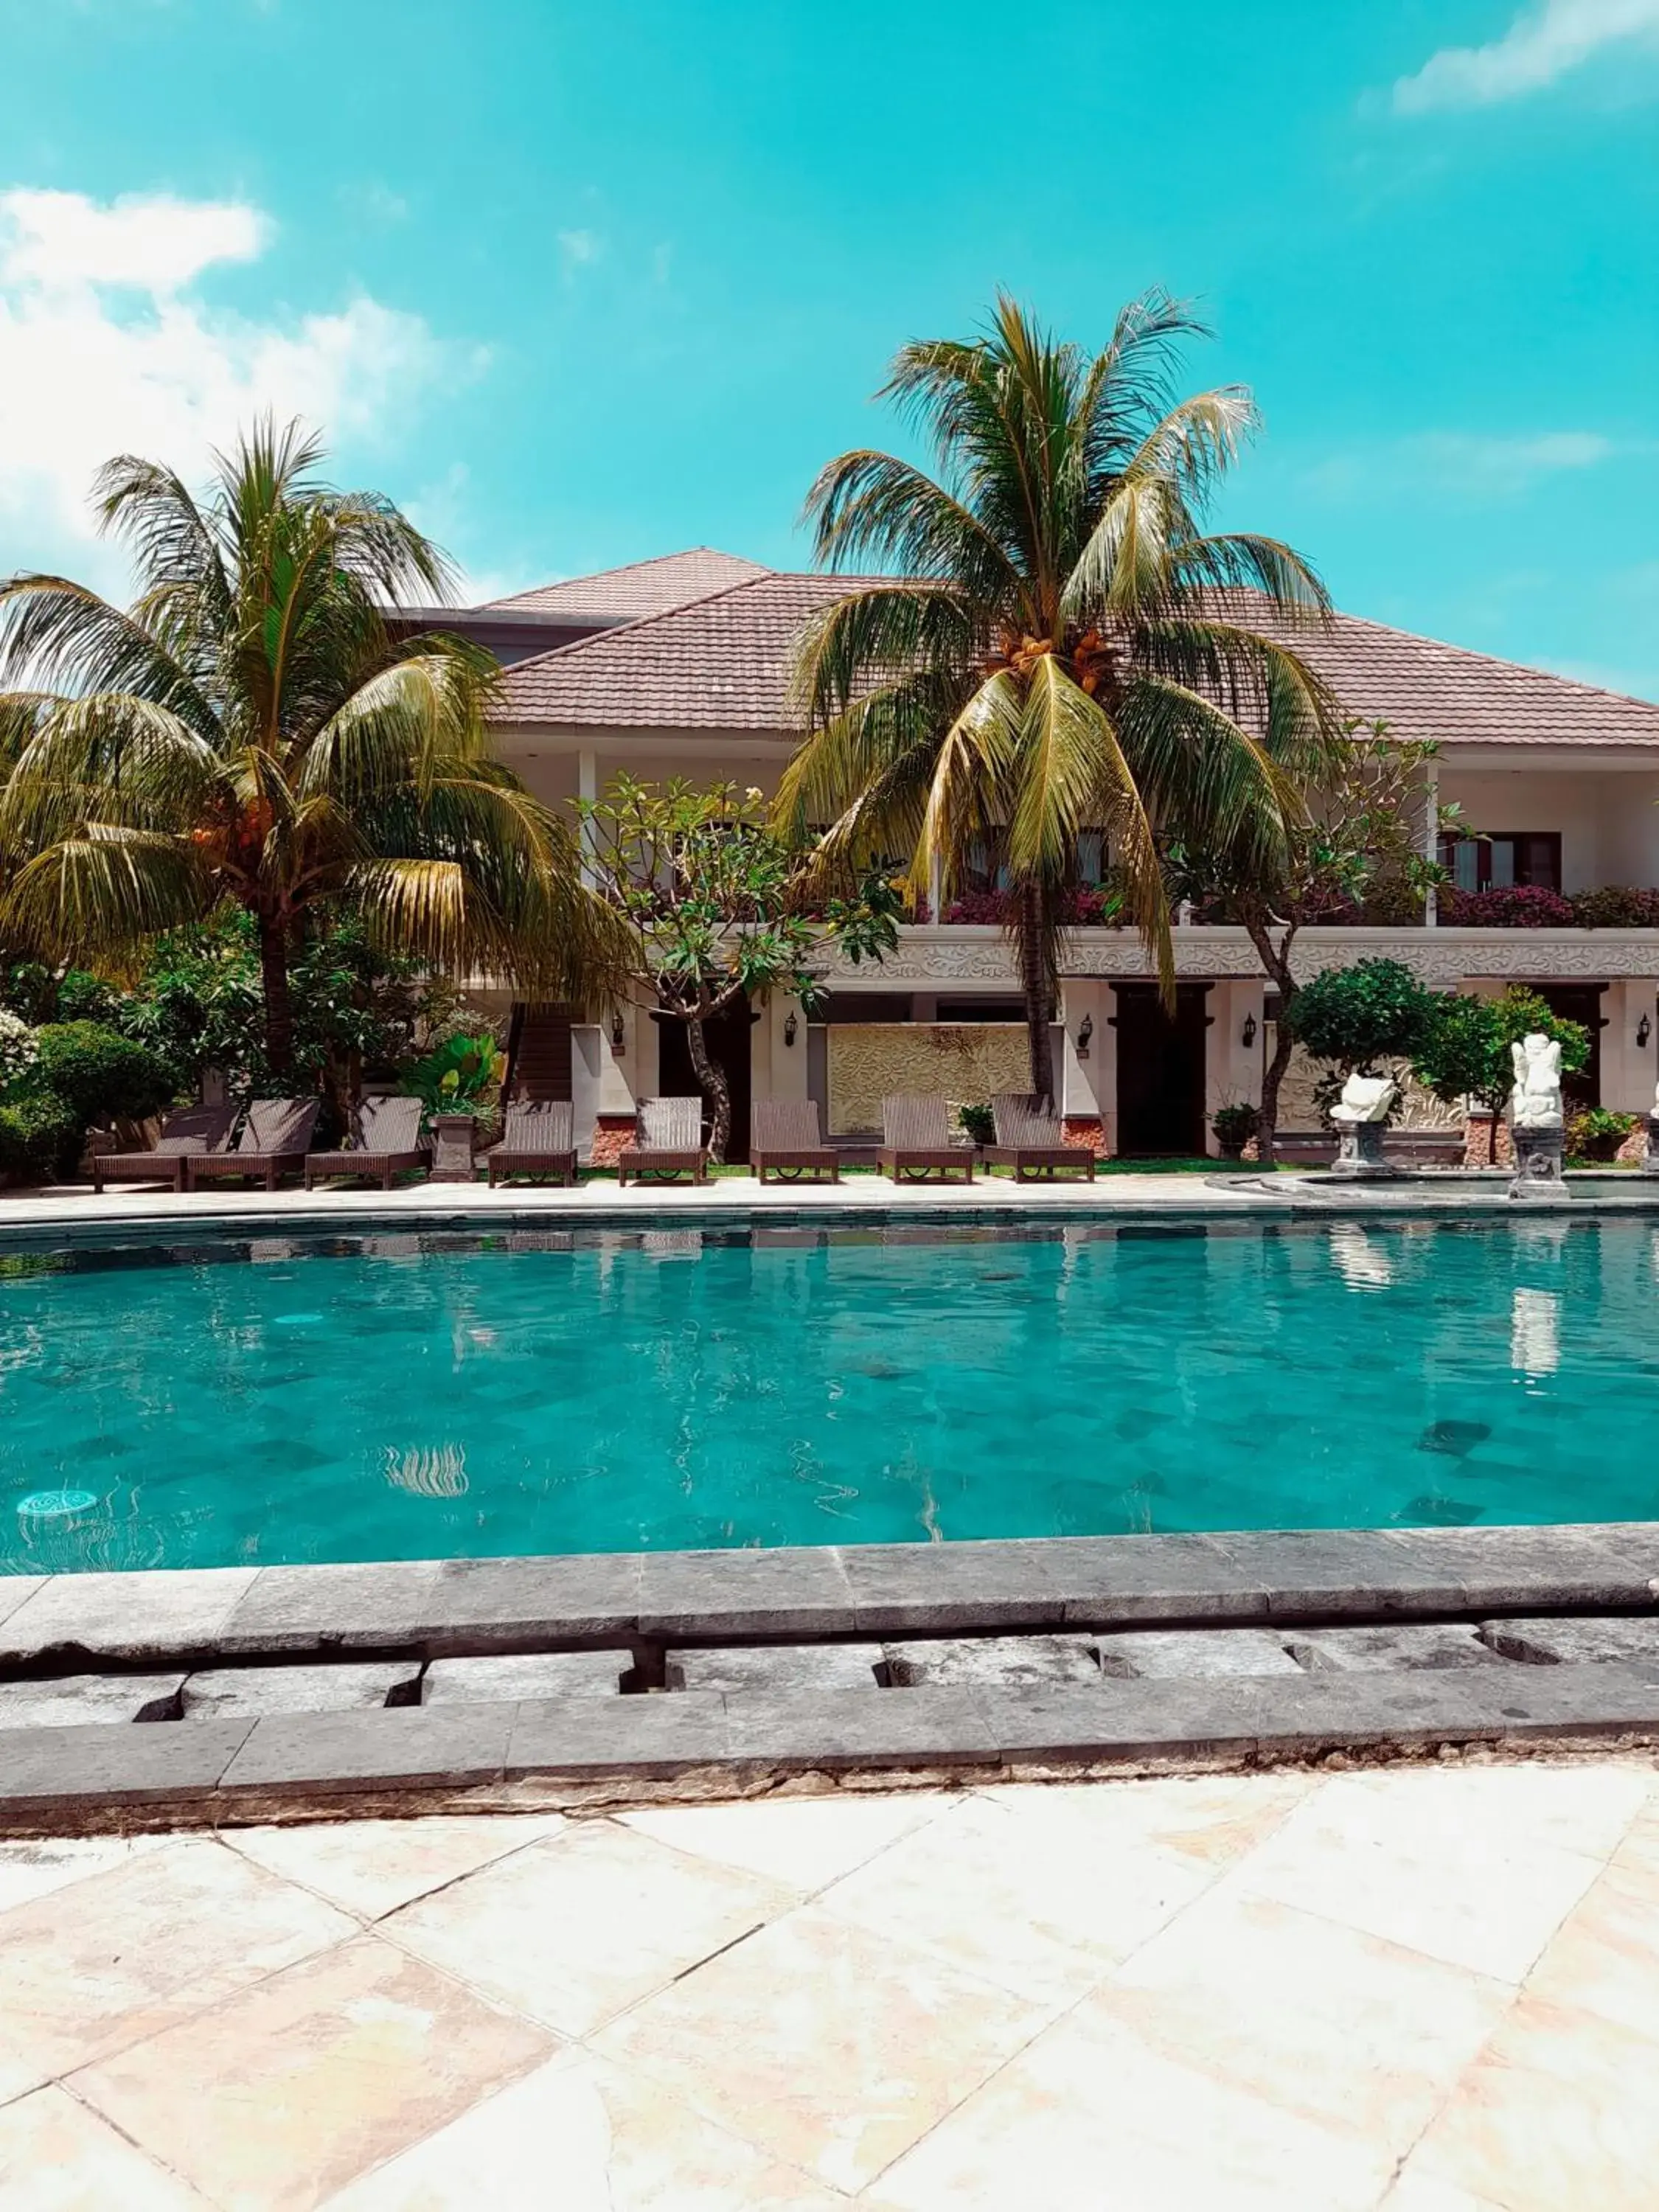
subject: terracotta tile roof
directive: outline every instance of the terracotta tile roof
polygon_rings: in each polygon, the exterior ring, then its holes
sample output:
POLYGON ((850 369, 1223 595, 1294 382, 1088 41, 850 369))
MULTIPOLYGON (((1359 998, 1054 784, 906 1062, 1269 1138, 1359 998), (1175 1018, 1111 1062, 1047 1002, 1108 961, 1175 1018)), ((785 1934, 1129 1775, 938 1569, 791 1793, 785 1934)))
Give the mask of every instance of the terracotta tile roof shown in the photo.
MULTIPOLYGON (((803 622, 859 579, 762 571, 694 600, 521 662, 506 673, 502 721, 527 724, 787 732, 792 728, 787 692, 790 647, 803 622)), ((1613 745, 1659 747, 1659 706, 1341 613, 1315 631, 1282 629, 1251 604, 1236 608, 1239 618, 1277 634, 1304 654, 1353 714, 1385 718, 1401 739, 1498 746, 1613 745)), ((686 554, 641 568, 665 568, 701 556, 686 554)))
POLYGON ((759 563, 702 546, 589 575, 562 580, 489 603, 490 610, 573 617, 589 616, 632 621, 663 613, 732 586, 770 574, 759 563))
POLYGON ((1324 678, 1350 712, 1369 718, 1382 717, 1400 739, 1498 746, 1613 745, 1659 747, 1659 705, 1339 612, 1319 631, 1290 630, 1264 619, 1258 607, 1248 617, 1255 626, 1291 645, 1324 678))
POLYGON ((769 573, 666 613, 608 631, 518 664, 502 679, 506 702, 497 719, 512 723, 789 732, 793 726, 786 693, 792 644, 807 617, 848 590, 844 576, 769 573))

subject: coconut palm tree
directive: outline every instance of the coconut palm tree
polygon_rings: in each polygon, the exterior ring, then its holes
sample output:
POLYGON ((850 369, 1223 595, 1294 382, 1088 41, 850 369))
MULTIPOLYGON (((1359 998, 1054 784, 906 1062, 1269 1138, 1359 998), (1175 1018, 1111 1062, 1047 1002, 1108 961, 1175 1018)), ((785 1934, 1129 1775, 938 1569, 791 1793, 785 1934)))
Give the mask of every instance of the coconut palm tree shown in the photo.
POLYGON ((1104 830, 1127 911, 1154 954, 1167 998, 1174 968, 1158 838, 1180 824, 1271 854, 1300 809, 1297 777, 1314 770, 1340 726, 1333 700, 1296 651, 1253 623, 1318 623, 1329 605, 1317 576, 1291 549, 1267 537, 1203 533, 1206 506, 1257 418, 1249 393, 1231 386, 1174 398, 1175 349, 1201 327, 1169 296, 1155 291, 1124 307, 1101 355, 1055 341, 1005 295, 981 337, 907 344, 882 389, 932 442, 937 474, 879 451, 848 452, 825 467, 805 502, 821 564, 877 570, 807 626, 796 656, 797 700, 809 731, 780 788, 780 814, 797 827, 829 823, 828 852, 851 860, 902 854, 918 896, 937 878, 946 897, 988 851, 1006 867, 1009 915, 1024 997, 1034 1094, 1054 1098, 1049 1026, 1080 832, 1104 830))
POLYGON ((489 654, 452 635, 398 635, 385 611, 398 602, 442 600, 452 581, 446 559, 389 501, 374 493, 336 492, 319 481, 320 445, 300 428, 264 421, 223 458, 201 503, 167 467, 125 455, 106 464, 94 489, 100 525, 126 540, 141 588, 128 612, 65 577, 26 574, 0 586, 0 680, 31 685, 0 696, 0 735, 12 767, 0 804, 0 843, 13 861, 0 932, 52 955, 122 964, 154 936, 234 901, 258 921, 270 1063, 278 1071, 292 1063, 293 1020, 289 968, 309 915, 324 906, 356 914, 374 942, 453 971, 475 968, 579 1000, 609 983, 625 950, 609 914, 581 884, 574 836, 489 755, 484 721, 498 671, 489 654))

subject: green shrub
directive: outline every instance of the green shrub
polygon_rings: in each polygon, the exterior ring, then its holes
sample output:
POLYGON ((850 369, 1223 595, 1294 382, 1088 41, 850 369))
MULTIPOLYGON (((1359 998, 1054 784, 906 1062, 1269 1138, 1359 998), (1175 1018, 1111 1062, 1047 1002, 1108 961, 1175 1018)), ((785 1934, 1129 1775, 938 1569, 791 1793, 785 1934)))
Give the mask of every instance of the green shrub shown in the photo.
POLYGON ((84 1126, 65 1103, 49 1091, 39 1091, 15 1097, 0 1107, 0 1174, 9 1182, 35 1184, 70 1178, 76 1172, 82 1147, 84 1126))
POLYGON ((77 1118, 80 1130, 116 1117, 139 1121, 162 1110, 178 1094, 178 1079, 160 1054, 94 1022, 78 1021, 44 1026, 39 1032, 39 1052, 30 1087, 52 1093, 77 1118))
POLYGON ((1570 1117, 1566 1132, 1565 1150, 1570 1158, 1602 1164, 1613 1162, 1638 1118, 1633 1114, 1618 1112, 1597 1107, 1582 1110, 1570 1117))
POLYGON ((1431 1017, 1432 995, 1406 965, 1396 961, 1378 958, 1364 961, 1351 967, 1324 970, 1295 992, 1288 1012, 1295 1036, 1311 1057, 1333 1063, 1344 1072, 1376 1073, 1376 1060, 1409 1056, 1415 1049, 1431 1017))
POLYGON ((401 1077, 409 1091, 422 1098, 429 1113, 484 1113, 488 1094, 505 1075, 505 1058, 493 1035, 453 1035, 422 1058, 405 1066, 401 1077))
POLYGON ((1260 1109, 1247 1101, 1224 1103, 1217 1109, 1211 1117, 1211 1126, 1224 1154, 1231 1157, 1240 1157, 1246 1144, 1259 1133, 1261 1123, 1260 1109))

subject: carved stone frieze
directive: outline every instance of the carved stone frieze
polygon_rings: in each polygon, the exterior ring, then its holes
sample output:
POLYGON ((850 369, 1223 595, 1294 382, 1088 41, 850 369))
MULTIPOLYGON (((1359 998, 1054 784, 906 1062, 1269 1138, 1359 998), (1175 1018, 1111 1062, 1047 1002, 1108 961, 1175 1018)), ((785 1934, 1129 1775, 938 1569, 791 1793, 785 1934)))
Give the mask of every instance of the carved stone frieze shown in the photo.
MULTIPOLYGON (((1334 929, 1304 931, 1294 948, 1293 965, 1299 978, 1380 956, 1399 959, 1430 985, 1450 988, 1468 979, 1534 980, 1659 976, 1659 931, 1334 929)), ((897 950, 878 965, 854 966, 827 948, 822 970, 826 985, 866 988, 970 984, 1014 989, 1018 980, 1009 943, 995 928, 963 926, 902 929, 897 950)), ((1195 978, 1255 978, 1261 973, 1253 948, 1241 929, 1211 927, 1179 928, 1172 933, 1177 974, 1195 978)), ((1146 978, 1154 971, 1138 936, 1127 930, 1085 929, 1072 933, 1062 952, 1062 974, 1076 977, 1146 978)))

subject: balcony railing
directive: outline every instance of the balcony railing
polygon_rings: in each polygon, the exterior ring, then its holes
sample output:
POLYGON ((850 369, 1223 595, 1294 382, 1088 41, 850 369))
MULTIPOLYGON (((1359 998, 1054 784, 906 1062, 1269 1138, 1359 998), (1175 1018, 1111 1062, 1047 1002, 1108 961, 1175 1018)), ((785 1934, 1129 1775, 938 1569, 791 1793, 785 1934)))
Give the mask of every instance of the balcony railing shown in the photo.
MULTIPOLYGON (((1437 920, 1441 927, 1462 929, 1592 930, 1659 929, 1659 888, 1608 886, 1565 893, 1534 886, 1499 887, 1470 893, 1443 885, 1437 894, 1437 920)), ((1334 908, 1318 921, 1321 928, 1410 929, 1426 926, 1425 912, 1402 900, 1334 908)), ((968 893, 946 903, 939 921, 943 927, 1002 927, 1012 917, 1009 894, 984 891, 968 893)), ((1117 895, 1108 890, 1083 890, 1069 894, 1065 921, 1072 928, 1125 927, 1117 895)), ((1229 926, 1232 919, 1224 908, 1194 906, 1185 917, 1190 926, 1229 926)), ((925 901, 911 919, 916 926, 933 926, 925 901)))

